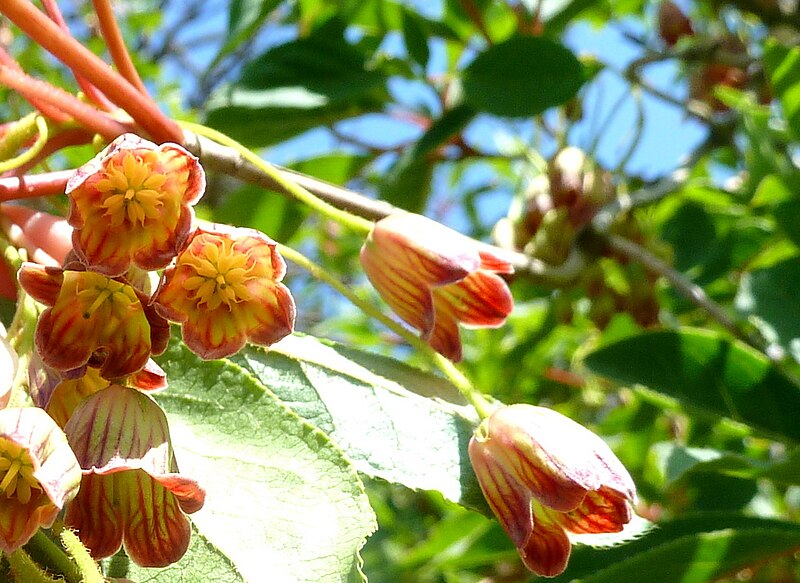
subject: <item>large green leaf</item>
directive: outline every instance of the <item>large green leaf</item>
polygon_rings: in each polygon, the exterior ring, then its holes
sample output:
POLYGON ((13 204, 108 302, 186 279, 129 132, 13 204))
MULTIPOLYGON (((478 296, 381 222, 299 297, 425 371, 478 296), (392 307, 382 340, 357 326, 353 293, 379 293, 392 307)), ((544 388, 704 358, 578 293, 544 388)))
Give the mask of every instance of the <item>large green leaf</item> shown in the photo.
POLYGON ((465 102, 476 109, 501 116, 518 117, 536 115, 551 107, 563 104, 575 95, 585 79, 583 68, 573 53, 560 44, 547 38, 526 36, 513 38, 492 46, 478 56, 463 72, 463 83, 465 102))
POLYGON ((764 59, 773 89, 781 101, 788 122, 796 138, 800 138, 800 48, 796 47, 790 48, 779 43, 773 39, 769 39, 765 46, 764 59))
POLYGON ((180 562, 164 568, 146 568, 140 567, 131 562, 128 566, 126 577, 134 581, 140 581, 150 583, 185 583, 190 581, 194 583, 237 583, 245 581, 229 559, 217 548, 206 539, 193 524, 191 542, 186 554, 180 562))
POLYGON ((228 361, 202 361, 177 342, 158 360, 168 375, 170 387, 158 397, 168 414, 174 446, 182 471, 199 479, 207 491, 206 506, 192 517, 199 530, 232 561, 247 581, 360 581, 358 550, 377 526, 360 479, 347 458, 326 435, 290 410, 270 391, 240 367, 228 361))
POLYGON ((796 360, 800 361, 800 306, 797 301, 798 293, 800 289, 800 257, 794 257, 767 268, 755 270, 747 273, 743 276, 736 299, 736 307, 746 315, 758 318, 760 326, 777 342, 793 355, 796 360))
POLYGON ((242 42, 249 39, 265 21, 274 8, 280 4, 280 0, 231 0, 229 6, 227 36, 211 66, 217 65, 223 58, 236 50, 242 42))
POLYGON ((311 128, 382 108, 386 98, 385 77, 381 72, 367 69, 366 55, 345 40, 343 23, 334 18, 305 37, 274 47, 246 65, 239 80, 216 95, 209 105, 208 124, 251 147, 266 146, 298 134, 311 128))
POLYGON ((800 525, 777 520, 748 517, 732 513, 701 513, 663 523, 633 541, 611 548, 576 547, 567 570, 553 582, 580 581, 586 583, 639 583, 643 581, 657 581, 661 583, 707 583, 723 575, 785 553, 800 546, 800 525), (611 565, 599 571, 600 565, 611 565))
POLYGON ((348 454, 358 471, 415 489, 436 490, 452 501, 483 510, 486 506, 467 456, 467 446, 477 420, 450 384, 441 379, 396 361, 307 336, 292 336, 276 344, 268 352, 256 347, 247 347, 235 358, 295 411, 328 434, 348 454))
POLYGON ((593 371, 622 383, 641 384, 674 398, 689 406, 714 414, 731 418, 778 437, 800 440, 800 425, 796 422, 800 414, 800 388, 787 378, 763 355, 737 342, 733 342, 713 332, 693 330, 649 332, 625 338, 602 347, 587 356, 584 363, 593 371))

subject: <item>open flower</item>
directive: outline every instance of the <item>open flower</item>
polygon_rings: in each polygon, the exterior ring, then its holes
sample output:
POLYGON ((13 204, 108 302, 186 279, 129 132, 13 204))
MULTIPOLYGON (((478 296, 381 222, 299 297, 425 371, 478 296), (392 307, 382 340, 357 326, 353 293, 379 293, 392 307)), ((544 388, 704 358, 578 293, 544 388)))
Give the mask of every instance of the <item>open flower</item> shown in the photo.
POLYGON ((0 551, 11 553, 29 540, 39 527, 50 527, 65 503, 76 495, 81 477, 80 468, 64 434, 43 410, 31 407, 0 410, 0 551))
POLYGON ((43 312, 37 324, 35 340, 37 350, 45 364, 62 372, 76 370, 88 365, 100 368, 100 375, 108 380, 134 374, 145 366, 151 353, 158 354, 165 350, 169 337, 169 326, 148 304, 146 296, 121 278, 113 279, 91 271, 46 267, 26 262, 19 271, 19 283, 34 298, 50 307, 43 312))
POLYGON ((157 145, 131 133, 119 137, 93 159, 77 170, 65 188, 70 200, 69 224, 74 227, 73 243, 77 256, 94 270, 112 277, 124 274, 132 263, 146 270, 163 268, 174 258, 190 232, 193 213, 191 206, 199 200, 205 188, 205 175, 197 159, 179 145, 169 143, 157 145))
POLYGON ((188 547, 191 531, 187 515, 203 507, 205 493, 195 480, 179 474, 172 450, 166 416, 159 406, 147 395, 135 389, 112 385, 86 398, 75 410, 65 428, 65 433, 83 471, 79 495, 66 508, 65 523, 76 531, 95 559, 111 556, 124 544, 127 553, 137 565, 149 567, 166 566, 180 559, 188 547))
POLYGON ((552 410, 525 404, 519 404, 499 408, 480 424, 469 444, 469 456, 485 497, 497 518, 516 546, 524 563, 531 571, 544 576, 556 576, 565 570, 571 550, 571 543, 566 533, 591 534, 620 532, 632 517, 631 504, 635 497, 635 486, 627 471, 602 439, 574 421, 552 410))
POLYGON ((263 345, 271 345, 292 332, 295 318, 295 304, 290 292, 281 282, 286 270, 285 262, 276 249, 276 243, 257 230, 216 225, 211 229, 197 229, 187 246, 179 255, 175 264, 166 270, 161 284, 152 301, 158 313, 169 320, 181 323, 183 340, 190 349, 205 359, 223 358, 237 352, 248 341, 263 345))
POLYGON ((473 327, 497 327, 502 325, 513 308, 513 300, 507 285, 497 273, 513 273, 512 265, 491 248, 480 244, 436 222, 416 214, 398 212, 377 222, 361 250, 361 263, 372 285, 400 318, 421 332, 423 338, 436 350, 453 361, 461 360, 462 352, 458 323, 473 327))

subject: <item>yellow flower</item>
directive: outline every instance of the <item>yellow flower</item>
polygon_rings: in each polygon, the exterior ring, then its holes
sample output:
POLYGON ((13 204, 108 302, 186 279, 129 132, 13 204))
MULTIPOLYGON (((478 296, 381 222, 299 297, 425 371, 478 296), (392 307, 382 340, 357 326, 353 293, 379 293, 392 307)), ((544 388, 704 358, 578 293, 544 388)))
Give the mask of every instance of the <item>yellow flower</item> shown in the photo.
POLYGON ((112 277, 123 275, 132 263, 146 270, 162 269, 174 258, 189 234, 193 217, 192 205, 198 201, 205 188, 204 172, 197 159, 177 144, 156 145, 133 134, 125 134, 117 139, 92 160, 77 170, 67 185, 66 192, 70 199, 69 224, 73 226, 73 246, 78 257, 95 271, 112 277))
POLYGON ((80 468, 64 434, 44 411, 38 408, 13 408, 0 410, 0 551, 11 553, 29 540, 39 527, 50 527, 65 503, 76 495, 81 477, 80 468))
POLYGON ((469 457, 487 502, 514 543, 525 565, 533 572, 545 576, 556 576, 565 570, 571 550, 571 543, 566 533, 591 534, 620 532, 632 517, 631 503, 635 500, 635 487, 628 472, 601 438, 574 421, 552 410, 525 404, 517 404, 499 408, 480 424, 469 444, 469 457))
POLYGON ((499 275, 513 272, 512 266, 491 248, 480 244, 430 219, 412 213, 396 213, 377 222, 361 250, 361 263, 370 282, 398 316, 421 333, 423 338, 436 350, 453 361, 460 361, 463 356, 458 323, 475 328, 501 326, 513 308, 513 299, 506 283, 499 275))
POLYGON ((190 349, 205 359, 223 358, 235 353, 248 341, 263 345, 271 345, 292 332, 295 318, 295 304, 290 292, 281 282, 287 267, 277 251, 275 242, 256 230, 217 225, 211 229, 198 229, 172 266, 167 269, 153 300, 156 311, 169 320, 182 324, 183 340, 190 349))

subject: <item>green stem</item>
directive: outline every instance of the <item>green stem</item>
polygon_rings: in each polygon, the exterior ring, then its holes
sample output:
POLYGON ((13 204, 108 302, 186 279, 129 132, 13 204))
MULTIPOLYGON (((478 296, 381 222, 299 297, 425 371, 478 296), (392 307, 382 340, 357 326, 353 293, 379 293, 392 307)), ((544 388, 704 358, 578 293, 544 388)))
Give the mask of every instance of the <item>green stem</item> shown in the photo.
POLYGON ((373 222, 339 209, 322 200, 304 188, 289 179, 280 171, 243 145, 222 133, 202 125, 184 121, 178 123, 186 129, 198 135, 203 136, 234 150, 244 159, 254 165, 288 193, 308 206, 329 218, 357 232, 365 234, 370 232, 373 226, 373 222))
POLYGON ((20 154, 12 158, 0 162, 0 175, 23 165, 34 159, 42 150, 48 141, 49 135, 49 129, 46 121, 42 116, 36 115, 34 118, 35 129, 38 134, 35 143, 29 148, 20 154))
POLYGON ((60 573, 68 583, 81 583, 82 577, 81 573, 77 566, 72 562, 61 547, 52 540, 40 529, 34 535, 26 545, 26 550, 36 561, 52 571, 60 573))
POLYGON ((26 552, 20 548, 7 556, 15 581, 29 583, 57 583, 58 580, 47 574, 40 566, 36 564, 26 552))
POLYGON ((60 538, 62 544, 71 558, 73 559, 81 573, 83 583, 104 583, 104 578, 97 563, 93 560, 89 552, 75 533, 58 520, 53 527, 53 531, 57 533, 60 538))
POLYGON ((278 251, 289 260, 306 270, 313 277, 328 284, 341 294, 363 312, 381 323, 403 339, 410 345, 427 356, 431 361, 459 391, 475 409, 482 419, 488 416, 493 408, 487 398, 474 387, 469 380, 453 363, 437 352, 414 333, 389 317, 367 301, 355 294, 353 290, 341 282, 332 274, 299 252, 284 245, 278 244, 278 251))

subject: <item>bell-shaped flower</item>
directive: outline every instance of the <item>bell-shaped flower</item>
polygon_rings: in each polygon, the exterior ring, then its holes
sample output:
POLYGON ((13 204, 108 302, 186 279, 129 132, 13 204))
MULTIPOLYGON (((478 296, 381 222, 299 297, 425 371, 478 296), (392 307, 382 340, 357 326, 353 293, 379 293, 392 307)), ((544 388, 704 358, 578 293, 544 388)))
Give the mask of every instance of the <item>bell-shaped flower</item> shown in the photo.
POLYGON ((123 544, 129 557, 138 565, 149 567, 165 566, 180 560, 188 547, 191 531, 187 515, 203 507, 205 493, 195 480, 179 474, 172 448, 165 414, 151 397, 135 389, 112 384, 82 401, 75 410, 65 428, 65 433, 83 471, 79 495, 66 507, 65 523, 76 531, 95 559, 112 556, 123 544))
POLYGON ((603 440, 583 426, 552 410, 525 404, 517 404, 498 408, 479 426, 469 444, 469 457, 487 502, 514 543, 527 568, 542 576, 556 576, 565 570, 571 550, 571 542, 567 533, 592 534, 621 532, 632 517, 631 505, 635 498, 635 486, 626 469, 603 440))
POLYGON ((361 263, 370 282, 398 316, 421 333, 422 337, 436 350, 455 362, 463 357, 458 323, 475 328, 501 326, 513 308, 513 299, 506 283, 498 274, 513 273, 512 265, 488 245, 483 245, 423 216, 409 213, 396 213, 376 222, 361 251, 361 263))
POLYGON ((27 542, 39 528, 51 526, 64 504, 76 495, 81 479, 81 470, 63 432, 43 410, 31 407, 27 408, 12 408, 0 410, 0 551, 11 553, 27 542))
POLYGON ((276 249, 276 243, 257 230, 216 225, 210 228, 201 228, 196 231, 173 265, 166 269, 161 284, 153 298, 153 304, 158 313, 169 320, 182 324, 183 340, 190 349, 204 359, 218 359, 234 354, 248 341, 262 345, 271 345, 292 332, 295 318, 295 303, 288 288, 281 283, 286 271, 285 262, 276 249))
POLYGON ((46 267, 26 262, 19 271, 19 283, 33 298, 49 306, 39 318, 35 338, 36 348, 45 364, 62 372, 81 369, 87 365, 100 368, 100 375, 107 379, 115 379, 136 373, 146 365, 151 354, 158 354, 165 350, 169 339, 169 325, 148 304, 148 297, 121 278, 110 278, 92 271, 82 271, 80 265, 68 265, 67 269, 46 267))
MULTIPOLYGON (((98 368, 86 367, 80 376, 65 375, 45 365, 37 355, 33 355, 29 368, 30 395, 34 405, 42 408, 55 420, 59 427, 63 428, 80 402, 87 397, 109 386, 112 382, 102 377, 98 368)), ((145 367, 129 376, 118 380, 116 383, 149 392, 161 391, 167 387, 166 374, 152 359, 146 363, 145 367)))
POLYGON ((132 263, 146 270, 162 269, 174 258, 190 233, 194 206, 205 190, 205 174, 197 159, 177 144, 168 143, 157 145, 130 133, 119 137, 93 159, 78 169, 67 184, 66 192, 70 199, 69 224, 73 226, 73 245, 79 258, 94 270, 112 277, 123 275, 132 263))

